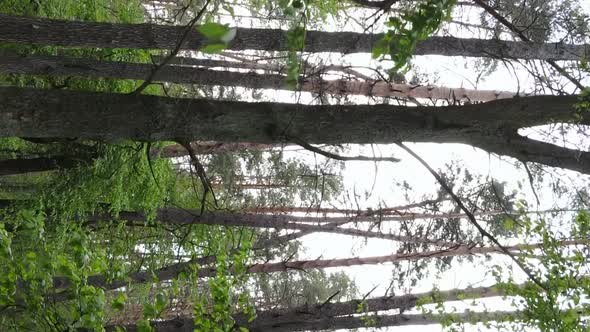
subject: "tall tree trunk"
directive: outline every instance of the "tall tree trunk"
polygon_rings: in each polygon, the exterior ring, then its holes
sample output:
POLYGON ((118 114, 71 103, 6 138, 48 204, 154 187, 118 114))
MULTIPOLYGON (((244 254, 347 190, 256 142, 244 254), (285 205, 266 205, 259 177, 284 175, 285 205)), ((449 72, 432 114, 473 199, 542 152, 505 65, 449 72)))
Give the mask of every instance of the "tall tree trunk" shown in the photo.
POLYGON ((73 168, 77 166, 88 162, 90 160, 67 156, 55 156, 51 157, 45 157, 22 159, 14 159, 0 160, 0 176, 8 175, 21 174, 35 172, 52 171, 52 170, 73 168))
MULTIPOLYGON (((354 329, 371 327, 376 328, 402 326, 417 325, 432 325, 439 324, 443 321, 451 319, 458 322, 464 321, 469 322, 488 322, 501 320, 514 321, 514 316, 518 317, 518 312, 500 311, 493 312, 470 312, 455 314, 446 314, 441 317, 437 315, 410 314, 390 315, 375 315, 371 316, 372 323, 368 324, 366 318, 358 316, 327 317, 313 320, 282 323, 273 323, 272 319, 263 322, 259 321, 257 325, 253 323, 244 325, 252 332, 276 332, 309 331, 334 330, 345 329, 350 330, 354 329)), ((179 317, 171 320, 158 320, 151 323, 156 332, 188 332, 194 330, 194 319, 179 317)), ((133 324, 123 326, 127 332, 134 332, 138 331, 137 326, 133 324)), ((108 332, 117 331, 114 325, 104 327, 108 332)))
MULTIPOLYGON (((461 106, 433 107, 410 107, 386 105, 309 105, 274 103, 253 103, 169 98, 165 97, 5 87, 0 89, 0 137, 71 137, 112 141, 124 139, 145 140, 171 140, 263 143, 268 144, 307 142, 313 144, 378 143, 393 143, 402 141, 419 142, 462 143, 481 148, 489 152, 513 157, 522 161, 535 162, 590 174, 590 153, 580 150, 573 150, 523 137, 518 134, 517 129, 558 122, 568 122, 573 119, 578 96, 540 96, 498 100, 486 103, 461 106)), ((587 119, 582 119, 581 124, 590 123, 587 119)))
MULTIPOLYGON (((251 322, 239 315, 234 318, 238 326, 246 327, 251 331, 294 331, 302 329, 316 329, 327 325, 327 321, 338 322, 333 326, 324 327, 330 329, 342 326, 351 328, 358 327, 366 327, 366 325, 361 325, 355 320, 350 320, 346 316, 356 314, 360 304, 364 302, 368 312, 372 312, 415 307, 419 299, 424 304, 433 303, 434 298, 449 301, 464 299, 479 299, 501 295, 494 287, 482 287, 479 288, 433 292, 417 294, 372 298, 364 300, 354 300, 346 302, 308 305, 291 309, 266 311, 258 312, 256 318, 251 322), (341 322, 339 318, 347 318, 341 322)), ((407 325, 416 325, 435 324, 439 321, 433 315, 428 322, 422 315, 406 315, 396 316, 375 316, 377 319, 375 327, 403 325, 398 323, 408 319, 407 325), (386 317, 398 317, 396 319, 386 317)), ((173 320, 156 321, 152 322, 157 331, 192 331, 194 327, 192 318, 177 318, 173 320)), ((123 325, 127 331, 136 331, 136 327, 132 324, 123 325)), ((106 326, 106 331, 113 331, 116 326, 106 326)))
MULTIPOLYGON (((206 212, 202 214, 197 211, 183 209, 169 208, 159 209, 155 218, 156 222, 174 224, 190 224, 217 225, 229 227, 242 227, 265 228, 297 230, 312 232, 321 232, 382 239, 412 243, 427 243, 447 247, 457 245, 457 243, 449 242, 437 239, 431 239, 412 236, 403 236, 379 232, 368 231, 351 228, 341 228, 337 226, 332 226, 328 224, 320 225, 316 225, 305 223, 298 223, 293 221, 313 221, 319 219, 312 217, 297 217, 281 215, 264 215, 244 214, 212 213, 206 212)), ((144 226, 147 219, 143 213, 137 212, 121 211, 118 217, 131 223, 138 223, 144 226)), ((115 218, 109 214, 89 216, 87 220, 91 223, 98 223, 103 220, 111 220, 115 218)), ((346 223, 355 221, 355 217, 343 217, 339 218, 330 218, 330 222, 346 223)), ((374 222, 386 220, 388 217, 377 219, 374 222)))
MULTIPOLYGON (((306 79, 300 79, 299 90, 321 94, 356 95, 379 97, 420 98, 454 101, 487 101, 514 97, 515 93, 489 90, 472 90, 461 88, 451 88, 388 83, 383 81, 360 81, 343 79, 335 80, 324 80, 320 78, 311 77, 306 79)), ((0 72, 10 74, 50 75, 145 80, 155 68, 152 64, 129 63, 123 62, 107 62, 88 59, 41 56, 0 56, 0 72)), ((259 89, 291 89, 286 82, 286 76, 275 74, 261 74, 176 66, 165 66, 157 72, 152 81, 209 85, 228 85, 259 89)))
MULTIPOLYGON (((254 326, 248 330, 252 332, 279 332, 333 330, 346 329, 350 330, 360 328, 372 327, 376 328, 415 325, 434 325, 450 319, 459 322, 463 321, 472 322, 487 322, 501 320, 509 320, 516 314, 513 312, 505 312, 501 311, 491 312, 468 312, 464 313, 443 315, 443 316, 434 315, 412 314, 388 315, 387 314, 371 316, 371 323, 369 324, 366 318, 361 316, 326 317, 312 320, 283 323, 274 323, 270 320, 266 322, 267 324, 259 327, 254 326)), ((161 330, 157 329, 157 331, 176 331, 167 329, 161 330)))
POLYGON ((281 214, 300 213, 321 215, 332 214, 342 214, 352 216, 369 216, 396 215, 405 213, 407 209, 424 207, 445 201, 448 199, 440 197, 442 198, 425 200, 420 202, 401 205, 397 206, 363 210, 330 208, 302 207, 285 207, 281 206, 273 207, 252 207, 240 209, 241 212, 254 213, 260 214, 261 213, 281 214))
MULTIPOLYGON (((180 42, 185 26, 167 26, 144 24, 120 24, 68 21, 54 20, 42 18, 9 16, 2 14, 0 18, 0 41, 74 47, 123 48, 163 49, 174 49, 180 42)), ((498 57, 504 58, 570 60, 578 61, 587 57, 587 45, 567 45, 560 43, 547 44, 475 39, 462 39, 450 37, 433 37, 418 43, 414 53, 418 55, 433 54, 449 56, 498 57)), ((343 53, 370 52, 377 41, 382 38, 383 34, 364 34, 349 32, 332 32, 306 31, 305 50, 309 52, 339 52, 343 53)), ((236 35, 227 48, 231 50, 248 50, 285 51, 289 49, 287 43, 287 31, 275 29, 253 29, 237 28, 236 35)), ((195 28, 185 40, 180 48, 197 50, 204 46, 205 38, 195 28)))
MULTIPOLYGON (((253 143, 230 143, 208 142, 203 142, 198 141, 192 142, 190 144, 196 154, 209 154, 229 152, 236 152, 246 150, 269 150, 274 148, 281 147, 281 145, 253 143)), ((152 156, 158 156, 164 158, 172 158, 188 156, 188 151, 182 146, 178 144, 171 144, 173 145, 168 145, 160 149, 154 149, 151 153, 152 156)))
MULTIPOLYGON (((501 254, 506 254, 500 247, 493 246, 483 247, 475 247, 471 245, 459 245, 452 248, 414 253, 395 254, 382 256, 360 257, 336 259, 291 261, 272 263, 264 263, 252 265, 246 269, 246 273, 268 273, 295 270, 322 269, 332 267, 371 265, 436 258, 477 255, 494 253, 501 254)), ((130 282, 135 283, 144 283, 154 279, 155 275, 160 282, 173 279, 180 273, 184 271, 190 271, 191 266, 201 262, 187 261, 170 265, 154 271, 141 271, 132 273, 127 276, 127 280, 110 282, 102 275, 88 277, 88 284, 108 290, 116 289, 125 286, 130 282)), ((523 250, 532 250, 542 248, 544 243, 536 243, 510 246, 503 247, 510 252, 517 253, 523 250)), ((216 276, 217 271, 213 266, 199 269, 196 274, 199 278, 216 276)), ((55 277, 52 282, 56 288, 68 288, 71 284, 67 277, 55 277)), ((58 301, 67 299, 71 294, 67 289, 49 296, 54 300, 58 301)), ((561 241, 559 245, 564 246, 580 244, 587 244, 588 241, 561 241)))
MULTIPOLYGON (((443 302, 470 299, 479 299, 493 297, 503 295, 495 285, 490 287, 483 287, 421 293, 396 296, 385 296, 365 299, 363 300, 353 300, 342 302, 327 303, 307 304, 293 308, 287 308, 268 310, 258 312, 256 319, 252 322, 250 326, 260 326, 269 324, 264 322, 268 322, 281 323, 303 321, 323 318, 358 314, 359 307, 366 308, 365 312, 374 312, 392 310, 396 309, 403 310, 407 310, 417 306, 419 300, 421 304, 430 304, 442 299, 443 302)), ((235 318, 239 325, 244 325, 247 323, 247 317, 237 316, 235 318)))

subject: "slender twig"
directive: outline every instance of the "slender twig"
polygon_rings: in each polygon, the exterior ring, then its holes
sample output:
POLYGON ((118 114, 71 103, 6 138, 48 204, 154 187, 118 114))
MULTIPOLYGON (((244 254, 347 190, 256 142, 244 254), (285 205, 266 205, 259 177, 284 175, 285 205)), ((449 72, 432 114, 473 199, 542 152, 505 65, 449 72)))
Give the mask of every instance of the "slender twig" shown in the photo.
MULTIPOLYGON (((474 2, 506 27, 524 41, 528 42, 532 42, 524 33, 513 24, 500 14, 492 7, 483 0, 471 0, 474 2)), ((579 80, 575 78, 562 67, 553 60, 545 60, 547 63, 565 77, 577 87, 582 91, 585 87, 579 80)))
POLYGON ((460 198, 456 195, 452 189, 440 175, 422 158, 412 150, 402 143, 398 142, 396 144, 412 156, 424 166, 451 197, 459 207, 460 209, 464 211, 467 216, 469 221, 473 224, 482 236, 487 238, 493 242, 501 251, 512 259, 522 270, 529 278, 533 282, 546 292, 547 290, 541 281, 517 258, 491 234, 484 229, 477 221, 472 212, 465 206, 460 198))
POLYGON ((527 162, 523 162, 524 167, 527 173, 530 186, 533 193, 536 199, 537 207, 540 205, 540 200, 536 190, 534 186, 534 179, 531 171, 529 167, 528 166, 527 162))
POLYGON ((357 156, 343 156, 327 151, 323 150, 312 145, 298 138, 292 136, 288 136, 286 140, 292 141, 305 149, 316 153, 324 156, 328 158, 343 161, 378 161, 399 162, 400 159, 392 157, 379 157, 357 156))
POLYGON ((205 168, 204 167, 196 156, 196 154, 190 143, 186 142, 182 142, 178 141, 177 143, 185 148, 189 154, 190 159, 193 166, 201 182, 204 189, 203 197, 201 203, 201 209, 200 214, 202 215, 204 212, 207 194, 211 193, 216 208, 218 207, 218 203, 215 195, 210 181, 206 174, 205 168))
POLYGON ((201 10, 197 14, 186 26, 184 33, 179 41, 176 46, 168 56, 163 59, 163 61, 155 65, 151 73, 141 85, 129 94, 140 94, 145 88, 151 84, 157 73, 173 59, 178 53, 181 49, 185 41, 188 37, 190 32, 203 15, 205 11, 211 0, 207 0, 201 10))
POLYGON ((386 11, 386 10, 390 9, 391 6, 397 2, 399 1, 397 0, 386 0, 380 1, 360 0, 353 0, 351 1, 363 7, 365 7, 374 8, 386 11))

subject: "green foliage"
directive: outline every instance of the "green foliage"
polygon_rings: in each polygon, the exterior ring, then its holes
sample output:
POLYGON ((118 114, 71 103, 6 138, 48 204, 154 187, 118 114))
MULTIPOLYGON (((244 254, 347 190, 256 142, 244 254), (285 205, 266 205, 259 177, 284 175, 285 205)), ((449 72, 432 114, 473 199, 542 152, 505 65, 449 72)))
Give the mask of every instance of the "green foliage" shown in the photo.
POLYGON ((389 28, 384 37, 375 44, 372 51, 373 58, 379 58, 386 55, 390 56, 394 63, 393 72, 403 71, 408 69, 410 59, 418 42, 426 39, 438 29, 443 22, 449 19, 456 0, 428 0, 419 2, 414 9, 410 11, 402 12, 399 17, 390 17, 386 25, 389 28))
MULTIPOLYGON (((145 17, 140 0, 49 0, 37 1, 7 0, 0 2, 0 13, 14 15, 37 16, 60 19, 121 23, 142 23, 145 17)), ((135 80, 99 79, 89 79, 81 77, 48 77, 14 74, 0 74, 0 82, 11 85, 41 88, 67 88, 81 90, 118 92, 131 92, 141 83, 135 80)), ((151 63, 150 53, 144 50, 130 49, 102 49, 64 48, 49 46, 25 45, 18 45, 7 43, 0 43, 0 49, 5 49, 20 55, 36 54, 41 55, 57 55, 75 57, 85 57, 98 60, 120 61, 127 62, 144 62, 151 63)), ((160 91, 159 87, 151 86, 146 89, 146 93, 156 93, 160 91)))
POLYGON ((143 21, 143 12, 140 7, 140 2, 133 0, 54 0, 33 1, 13 0, 3 0, 0 4, 0 8, 2 13, 14 15, 33 16, 38 16, 52 18, 72 19, 86 21, 122 23, 140 22, 143 21))
MULTIPOLYGON (((518 286, 511 279, 503 281, 499 273, 495 273, 500 289, 507 295, 521 297, 521 304, 524 308, 518 318, 527 326, 536 327, 543 331, 586 331, 588 327, 582 318, 590 313, 590 309, 586 306, 582 305, 581 301, 590 291, 590 280, 585 276, 579 274, 586 270, 587 254, 587 240, 589 236, 590 215, 585 211, 580 211, 575 219, 571 229, 571 239, 583 242, 575 247, 563 246, 562 233, 553 229, 543 220, 534 222, 524 217, 522 234, 528 237, 530 243, 536 239, 542 239, 543 247, 541 255, 536 254, 534 260, 521 259, 523 262, 542 283, 542 288, 531 281, 527 282, 524 286, 518 286)), ((529 255, 534 255, 535 251, 529 250, 529 255)))
POLYGON ((579 101, 574 106, 575 111, 574 116, 574 120, 579 123, 581 121, 586 117, 588 112, 590 112, 590 88, 584 88, 586 89, 582 90, 579 96, 579 101))
POLYGON ((225 196, 232 196, 231 203, 225 207, 237 209, 247 207, 266 206, 264 207, 285 206, 300 204, 306 206, 315 206, 322 201, 330 200, 338 196, 342 190, 342 179, 340 175, 340 164, 329 161, 324 164, 313 167, 299 160, 292 158, 287 158, 281 151, 261 151, 252 150, 235 153, 219 153, 211 156, 208 162, 208 173, 211 178, 220 181, 222 185, 217 191, 225 196), (247 185, 251 183, 259 186, 252 190, 247 185))
POLYGON ((90 236, 72 223, 59 225, 54 231, 47 227, 45 214, 27 209, 19 209, 14 211, 6 211, 2 219, 6 222, 0 225, 0 262, 7 272, 0 275, 0 306, 13 315, 4 312, 0 317, 0 326, 12 326, 18 330, 57 330, 71 326, 101 330, 103 325, 105 299, 103 290, 85 284, 86 277, 94 271, 105 266, 105 257, 101 256, 100 251, 94 251, 90 245, 90 236), (75 301, 52 306, 47 302, 52 293, 53 279, 57 276, 65 276, 72 282, 75 295, 75 301), (6 232, 6 224, 10 228, 10 232, 6 232))
POLYGON ((171 171, 169 161, 164 159, 148 159, 147 145, 140 143, 122 143, 117 145, 105 145, 100 147, 100 157, 87 167, 80 167, 63 172, 57 177, 56 181, 46 188, 40 198, 42 205, 66 216, 70 216, 84 214, 86 210, 92 213, 98 208, 97 203, 106 204, 108 210, 115 214, 123 210, 135 210, 144 211, 151 215, 164 204, 168 196, 168 191, 172 181, 171 171))
POLYGON ((209 291, 206 296, 200 295, 196 296, 194 308, 194 315, 195 331, 202 331, 229 332, 235 330, 236 326, 233 316, 237 313, 245 313, 251 322, 255 315, 254 308, 249 304, 247 291, 244 287, 247 273, 247 268, 248 252, 250 244, 245 241, 243 248, 230 257, 224 253, 217 255, 216 268, 216 275, 208 280, 209 291))
MULTIPOLYGON (((574 106, 574 122, 578 123, 584 119, 584 118, 590 110, 590 87, 587 87, 581 91, 578 97, 579 101, 574 106)), ((586 73, 590 73, 590 67, 588 63, 588 59, 583 58, 579 65, 579 69, 586 73)))
MULTIPOLYGON (((514 312, 497 318, 494 323, 484 322, 487 326, 506 331, 534 329, 544 332, 588 331, 589 326, 585 319, 590 313, 590 308, 584 304, 590 291, 590 280, 587 275, 588 245, 590 226, 590 216, 587 211, 580 211, 575 218, 569 230, 554 229, 543 220, 532 221, 528 216, 522 218, 518 233, 524 243, 532 243, 543 242, 540 249, 528 248, 516 257, 536 279, 540 281, 540 285, 529 279, 523 284, 516 282, 510 270, 498 264, 491 267, 491 274, 496 280, 495 288, 504 296, 512 301, 514 312), (566 239, 571 242, 568 246, 563 243, 566 239)), ((420 300, 418 304, 425 314, 437 313, 439 319, 448 331, 459 331, 461 324, 472 322, 468 319, 463 321, 455 312, 450 312, 443 304, 446 299, 433 297, 420 300), (424 306, 430 303, 436 304, 434 311, 424 306)))
POLYGON ((231 28, 226 24, 221 24, 212 22, 208 22, 196 28, 200 33, 206 37, 205 44, 199 49, 205 53, 220 53, 226 48, 228 43, 235 37, 237 31, 235 28, 231 28))

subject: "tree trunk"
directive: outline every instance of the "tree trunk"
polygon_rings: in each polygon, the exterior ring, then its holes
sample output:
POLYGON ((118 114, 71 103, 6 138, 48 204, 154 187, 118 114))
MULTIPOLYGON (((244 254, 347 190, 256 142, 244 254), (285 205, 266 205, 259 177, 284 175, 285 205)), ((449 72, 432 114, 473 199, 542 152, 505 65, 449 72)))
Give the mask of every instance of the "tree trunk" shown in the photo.
MULTIPOLYGON (((379 97, 417 98, 454 101, 488 101, 514 97, 514 93, 509 92, 486 90, 472 90, 461 88, 451 88, 388 83, 383 81, 362 81, 342 79, 336 80, 326 80, 312 77, 305 79, 301 79, 299 83, 299 90, 321 94, 356 95, 379 97)), ((50 75, 143 80, 149 77, 154 68, 152 64, 117 62, 107 62, 88 59, 41 56, 0 56, 0 72, 10 74, 50 75)), ((279 89, 290 90, 284 75, 247 73, 223 70, 213 70, 201 68, 174 66, 165 66, 156 73, 152 81, 208 85, 228 85, 259 89, 279 89)))
MULTIPOLYGON (((505 252, 500 248, 495 246, 485 247, 475 247, 471 245, 458 245, 453 248, 415 253, 396 254, 380 256, 319 260, 299 261, 257 264, 252 266, 247 269, 248 273, 267 273, 285 271, 293 269, 299 270, 314 269, 321 269, 331 267, 358 266, 359 265, 372 265, 405 261, 413 261, 443 257, 465 256, 481 254, 498 253, 502 254, 505 252)), ((543 248, 542 242, 537 244, 517 245, 503 247, 509 251, 514 252, 543 248)), ((560 245, 570 245, 584 243, 580 241, 562 241, 560 245)), ((213 276, 212 271, 202 271, 201 276, 213 276)))
MULTIPOLYGON (((382 256, 362 257, 335 259, 294 261, 254 264, 246 269, 246 273, 268 273, 295 270, 322 269, 332 267, 371 265, 438 258, 487 254, 493 253, 504 254, 503 250, 499 247, 494 246, 482 247, 475 247, 471 245, 458 245, 452 248, 414 253, 395 254, 382 256)), ((125 286, 129 283, 143 283, 153 280, 155 275, 160 282, 173 279, 180 273, 184 271, 191 271, 191 266, 201 263, 199 259, 173 264, 154 271, 141 271, 132 273, 127 276, 127 280, 121 281, 108 282, 104 276, 98 275, 88 277, 88 285, 110 290, 125 286)), ((508 246, 503 247, 514 254, 524 250, 532 250, 542 248, 542 243, 508 246)), ((213 267, 206 267, 198 270, 195 275, 201 278, 216 276, 217 270, 213 267)), ((56 288, 66 288, 70 286, 69 278, 65 277, 54 277, 53 283, 56 288)), ((67 289, 51 295, 51 299, 58 301, 65 300, 71 295, 67 289)), ((580 244, 587 244, 588 241, 561 241, 559 245, 564 246, 580 244)))
MULTIPOLYGON (((125 48, 160 49, 174 49, 181 40, 185 26, 168 26, 144 24, 119 24, 55 20, 40 18, 0 15, 0 41, 8 42, 74 47, 125 48)), ((504 58, 569 60, 578 61, 587 57, 587 45, 567 45, 560 43, 543 44, 539 43, 473 39, 462 39, 450 37, 432 37, 419 43, 414 51, 415 55, 434 54, 449 56, 496 57, 504 58)), ((332 32, 306 31, 305 52, 338 52, 343 53, 370 52, 377 41, 382 38, 383 34, 364 34, 349 32, 332 32)), ((287 31, 275 29, 253 29, 237 28, 236 36, 229 44, 227 48, 231 50, 247 50, 288 51, 287 31)), ((184 41, 180 48, 197 50, 203 47, 205 39, 195 28, 184 41)))
MULTIPOLYGON (((244 227, 298 230, 312 232, 321 232, 382 239, 412 243, 426 243, 435 245, 448 247, 457 245, 457 243, 443 241, 436 239, 421 238, 413 236, 406 236, 361 230, 352 228, 341 228, 337 226, 332 226, 328 224, 320 225, 292 222, 295 221, 303 221, 312 222, 319 219, 312 217, 297 217, 281 215, 230 214, 228 213, 212 213, 206 212, 201 215, 198 211, 183 209, 169 208, 159 209, 155 218, 156 222, 174 224, 186 224, 216 225, 228 227, 244 227)), ((143 213, 124 211, 119 213, 119 218, 132 223, 140 223, 140 225, 145 225, 147 218, 143 213)), ((87 220, 91 223, 98 223, 104 220, 111 220, 115 218, 109 214, 89 216, 87 220)), ((333 223, 347 223, 356 221, 354 217, 342 217, 340 218, 330 218, 329 221, 333 223)), ((379 219, 374 222, 382 221, 384 219, 379 219)))
POLYGON ((407 213, 403 210, 422 207, 446 201, 446 198, 437 198, 439 199, 426 200, 421 202, 413 203, 391 207, 385 207, 381 208, 364 210, 328 208, 302 207, 285 207, 281 206, 273 207, 252 207, 241 209, 241 212, 261 214, 259 213, 284 214, 296 213, 315 214, 320 214, 325 215, 329 213, 332 214, 341 214, 360 217, 365 216, 397 215, 401 213, 407 213))
MULTIPOLYGON (((236 152, 246 150, 269 150, 277 147, 281 147, 281 145, 253 143, 229 143, 207 142, 191 142, 190 144, 196 154, 209 154, 229 152, 236 152)), ((172 144, 159 149, 154 149, 151 153, 152 156, 158 156, 162 158, 174 158, 188 156, 188 151, 182 146, 178 144, 172 144)))
MULTIPOLYGON (((331 317, 359 314, 358 310, 361 305, 367 309, 363 312, 374 312, 398 309, 402 310, 406 310, 417 306, 418 300, 423 304, 435 303, 437 300, 448 301, 454 301, 468 299, 477 299, 493 297, 503 295, 496 286, 484 287, 451 290, 412 294, 396 296, 386 296, 364 299, 366 300, 354 300, 342 302, 327 303, 307 304, 293 308, 276 309, 258 312, 256 319, 252 322, 250 326, 269 325, 263 321, 271 321, 275 323, 281 323, 301 321, 331 317)), ((247 322, 247 317, 236 316, 236 321, 244 327, 247 322)))
MULTIPOLYGON (((251 322, 239 315, 234 318, 238 326, 246 327, 251 331, 296 331, 302 328, 314 330, 318 330, 320 321, 323 327, 327 324, 326 320, 336 322, 335 326, 343 326, 348 328, 361 327, 366 327, 366 325, 349 325, 353 323, 357 324, 356 320, 352 320, 345 316, 358 314, 359 304, 364 303, 369 312, 373 312, 396 309, 404 309, 415 307, 419 299, 423 304, 434 303, 434 298, 446 301, 452 301, 461 299, 479 299, 501 295, 494 287, 482 287, 478 288, 458 289, 447 291, 443 291, 397 296, 370 298, 363 301, 355 300, 345 302, 307 305, 295 308, 282 310, 274 310, 258 312, 256 318, 251 322), (313 322, 313 326, 306 322, 313 322)), ((396 322, 408 321, 407 325, 418 324, 423 325, 437 323, 436 316, 430 317, 430 321, 426 320, 424 316, 418 315, 408 315, 396 316, 375 316, 377 319, 375 327, 402 325, 396 322), (398 320, 386 317, 398 317, 398 320)), ((194 327, 192 318, 179 318, 171 320, 152 322, 157 331, 193 331, 194 327)), ((133 324, 123 325, 127 331, 137 331, 133 324)), ((115 331, 115 326, 106 326, 106 331, 115 331)), ((333 329, 329 326, 325 328, 333 329)))
MULTIPOLYGON (((278 73, 285 74, 286 70, 286 65, 275 64, 271 63, 264 63, 253 61, 235 61, 221 60, 175 56, 166 63, 169 65, 176 65, 185 67, 190 66, 196 66, 210 68, 225 68, 244 69, 268 71, 278 73)), ((160 63, 167 57, 163 56, 152 55, 150 59, 156 64, 160 63)))
MULTIPOLYGON (((267 321, 265 325, 251 327, 248 331, 255 332, 268 332, 314 331, 327 330, 332 331, 342 329, 352 330, 353 329, 370 327, 377 328, 398 326, 419 325, 434 325, 450 319, 459 322, 463 321, 470 322, 487 322, 501 320, 509 320, 514 316, 515 312, 470 312, 455 314, 448 314, 443 316, 435 315, 412 314, 386 315, 388 314, 369 316, 372 322, 368 323, 366 318, 361 316, 326 317, 312 320, 283 323, 275 323, 271 320, 267 321)), ((175 331, 170 329, 161 330, 157 329, 156 331, 175 331)))
POLYGON ((57 157, 55 158, 41 158, 19 159, 14 159, 0 160, 0 176, 37 172, 54 170, 62 167, 69 168, 75 166, 75 161, 57 157))
POLYGON ((52 171, 52 170, 73 168, 79 165, 89 162, 89 160, 68 156, 54 156, 52 157, 44 157, 24 159, 14 159, 0 160, 0 176, 19 174, 34 172, 52 171))
MULTIPOLYGON (((481 148, 489 152, 512 157, 527 162, 535 162, 590 174, 590 153, 579 150, 573 150, 519 136, 517 129, 558 122, 570 122, 574 116, 578 96, 540 96, 498 100, 486 103, 461 106, 433 107, 412 107, 385 105, 309 105, 274 103, 253 103, 169 98, 165 97, 5 87, 0 89, 0 137, 69 137, 113 141, 124 139, 143 140, 166 140, 240 142, 271 144, 304 142, 314 144, 369 144, 394 143, 402 141, 419 142, 462 143, 481 148)), ((583 119, 580 124, 589 124, 589 120, 583 119)))

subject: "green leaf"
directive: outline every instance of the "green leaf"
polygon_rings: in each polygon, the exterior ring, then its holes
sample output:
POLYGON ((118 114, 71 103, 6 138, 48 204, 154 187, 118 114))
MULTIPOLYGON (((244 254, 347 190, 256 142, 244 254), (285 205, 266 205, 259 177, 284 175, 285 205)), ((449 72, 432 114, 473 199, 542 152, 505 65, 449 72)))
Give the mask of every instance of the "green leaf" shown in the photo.
POLYGON ((143 313, 144 317, 148 318, 152 318, 157 316, 157 312, 155 308, 152 304, 144 304, 143 311, 143 313))
POLYGON ((155 307, 157 311, 161 311, 162 310, 166 307, 167 301, 165 296, 163 293, 159 292, 156 296, 156 302, 155 307))
POLYGON ((212 22, 208 22, 198 27, 197 30, 202 34, 208 39, 212 41, 219 41, 222 37, 228 33, 230 29, 229 29, 228 25, 212 22))
POLYGON ((383 38, 376 42, 372 50, 372 58, 375 59, 379 58, 381 55, 388 54, 389 52, 389 41, 386 37, 383 38))
POLYGON ((212 53, 210 54, 218 53, 222 52, 226 47, 226 45, 225 44, 217 43, 215 44, 206 45, 199 50, 205 53, 212 53))
POLYGON ((124 292, 123 294, 121 291, 114 300, 112 304, 112 307, 116 310, 122 310, 127 299, 127 297, 124 292))
POLYGON ((505 218, 503 224, 504 229, 507 230, 512 230, 514 227, 514 220, 513 222, 512 218, 505 218))
POLYGON ((147 320, 141 320, 137 322, 137 331, 140 332, 150 332, 154 331, 149 321, 147 320))

